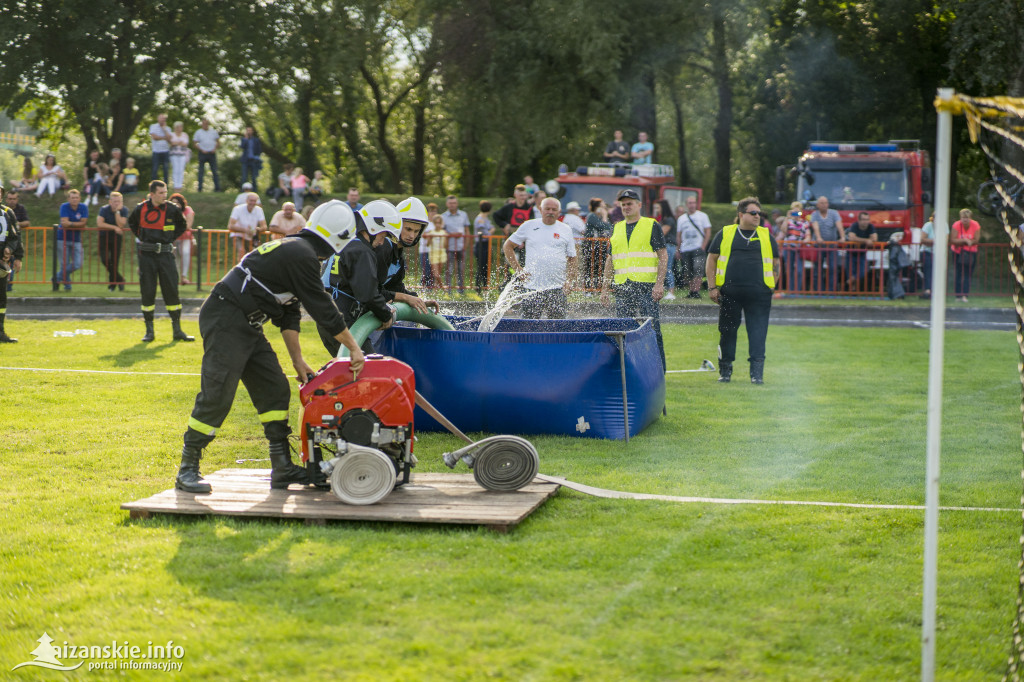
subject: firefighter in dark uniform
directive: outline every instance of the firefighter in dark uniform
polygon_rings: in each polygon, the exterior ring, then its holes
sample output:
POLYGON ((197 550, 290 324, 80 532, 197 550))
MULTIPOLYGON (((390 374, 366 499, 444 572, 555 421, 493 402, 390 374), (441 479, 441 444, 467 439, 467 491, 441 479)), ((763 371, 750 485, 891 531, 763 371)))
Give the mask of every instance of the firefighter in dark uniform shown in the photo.
POLYGON ((712 240, 709 246, 706 267, 710 299, 720 305, 719 330, 720 382, 729 382, 731 378, 741 316, 745 321, 748 344, 751 383, 763 384, 766 339, 773 293, 780 274, 779 247, 767 228, 760 225, 765 216, 757 199, 749 197, 737 202, 737 224, 725 226, 712 240))
POLYGON ((5 321, 7 305, 7 285, 9 276, 20 271, 24 254, 19 234, 17 218, 13 210, 3 204, 4 190, 2 180, 0 180, 0 343, 13 343, 18 341, 5 333, 5 321))
POLYGON ((172 322, 174 341, 195 341, 194 337, 183 332, 180 325, 182 307, 178 290, 178 273, 174 256, 174 241, 187 230, 186 222, 179 206, 167 201, 167 186, 163 181, 153 180, 149 187, 149 197, 137 206, 128 218, 128 224, 134 236, 142 242, 138 245, 141 300, 141 308, 147 330, 142 342, 151 342, 155 339, 154 326, 155 297, 158 281, 165 305, 172 322))
MULTIPOLYGON (((394 323, 395 309, 385 298, 381 285, 382 280, 378 258, 374 250, 387 239, 397 240, 401 230, 401 222, 396 208, 387 201, 375 199, 354 213, 356 224, 356 237, 345 250, 333 258, 323 275, 323 285, 334 300, 346 323, 350 328, 365 312, 372 312, 382 323, 380 329, 386 329, 394 323)), ((318 331, 325 347, 332 356, 336 356, 341 347, 329 330, 318 323, 318 331)), ((367 352, 373 352, 368 339, 362 349, 367 352)))
POLYGON ((229 412, 240 380, 244 384, 257 411, 267 439, 272 467, 271 489, 287 488, 290 483, 320 483, 309 479, 306 469, 292 462, 287 436, 292 432, 287 422, 291 389, 276 354, 264 334, 263 325, 268 319, 279 328, 299 382, 306 382, 315 373, 303 358, 299 342, 301 304, 313 319, 350 350, 352 374, 358 374, 364 363, 364 357, 329 295, 324 290, 320 276, 321 262, 353 243, 355 221, 351 209, 337 199, 318 206, 300 233, 267 243, 248 253, 213 289, 200 311, 199 322, 204 349, 200 390, 187 426, 176 488, 193 493, 210 493, 210 485, 203 480, 198 469, 202 451, 212 440, 229 412))
POLYGON ((379 281, 386 301, 406 303, 421 313, 429 312, 428 307, 433 307, 436 314, 440 308, 435 300, 424 300, 418 297, 415 292, 406 288, 405 283, 406 268, 404 250, 416 247, 429 221, 425 207, 418 198, 410 197, 396 205, 403 226, 396 242, 386 240, 375 250, 378 260, 379 281))

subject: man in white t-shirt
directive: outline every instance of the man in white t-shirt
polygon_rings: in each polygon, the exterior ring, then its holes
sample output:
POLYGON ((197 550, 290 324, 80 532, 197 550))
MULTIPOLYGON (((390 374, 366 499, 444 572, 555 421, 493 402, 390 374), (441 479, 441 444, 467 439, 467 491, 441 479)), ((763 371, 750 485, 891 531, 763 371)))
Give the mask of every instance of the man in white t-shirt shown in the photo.
POLYGON ((285 202, 282 206, 281 210, 276 212, 272 217, 269 226, 271 234, 271 239, 279 239, 297 233, 305 226, 306 222, 300 213, 295 210, 295 206, 293 202, 285 202))
POLYGON ((228 224, 229 236, 233 241, 235 258, 236 262, 253 248, 253 241, 259 231, 268 229, 263 209, 258 205, 258 195, 251 191, 246 198, 246 204, 238 205, 233 208, 228 224))
POLYGON ((575 201, 570 201, 566 206, 566 212, 562 219, 563 222, 571 228, 578 249, 584 237, 586 230, 586 225, 584 220, 580 215, 581 207, 579 203, 575 201))
POLYGON ((524 287, 535 292, 521 305, 523 318, 540 319, 545 311, 549 319, 565 319, 567 310, 567 291, 578 282, 575 241, 572 228, 557 219, 561 209, 560 201, 552 196, 543 200, 540 206, 541 218, 526 220, 504 243, 502 249, 506 259, 518 277, 522 278, 524 287), (526 247, 525 266, 519 264, 514 246, 526 247))
POLYGON ((446 211, 441 214, 445 229, 450 236, 446 243, 447 257, 445 275, 446 285, 450 290, 452 286, 453 272, 455 273, 460 294, 464 292, 464 258, 466 238, 471 226, 467 213, 458 208, 458 198, 454 195, 447 195, 446 200, 446 211))
MULTIPOLYGON (((241 187, 241 191, 235 198, 233 202, 234 206, 244 205, 246 202, 249 194, 253 192, 253 185, 249 182, 244 182, 241 187)), ((261 206, 262 204, 261 200, 259 200, 259 196, 257 194, 257 204, 261 206)))
POLYGON ((704 212, 697 210, 697 200, 695 196, 689 196, 686 201, 686 209, 677 220, 677 249, 676 258, 680 263, 682 272, 680 282, 689 283, 690 291, 686 298, 695 299, 702 298, 699 292, 703 278, 705 254, 711 238, 712 226, 709 218, 704 212))
POLYGON ((157 179, 158 168, 163 167, 163 180, 167 184, 170 159, 170 140, 172 133, 171 129, 166 125, 167 113, 162 113, 157 115, 157 122, 148 127, 151 140, 152 163, 151 168, 151 179, 157 179))
POLYGON ((198 153, 198 191, 203 192, 205 166, 209 165, 213 178, 215 192, 220 193, 219 177, 216 153, 221 144, 218 131, 212 128, 208 119, 204 117, 201 121, 201 126, 193 135, 193 145, 198 153))

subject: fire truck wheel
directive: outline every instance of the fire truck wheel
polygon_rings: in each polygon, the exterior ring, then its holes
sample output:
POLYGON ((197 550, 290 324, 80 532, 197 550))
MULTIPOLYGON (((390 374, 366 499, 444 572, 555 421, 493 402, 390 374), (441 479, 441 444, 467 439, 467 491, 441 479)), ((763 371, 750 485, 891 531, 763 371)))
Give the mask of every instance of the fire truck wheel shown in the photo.
POLYGON ((377 503, 385 497, 394 489, 396 480, 396 471, 390 458, 382 452, 375 449, 350 445, 350 451, 342 457, 335 466, 331 475, 331 490, 343 503, 353 505, 369 505, 377 503))

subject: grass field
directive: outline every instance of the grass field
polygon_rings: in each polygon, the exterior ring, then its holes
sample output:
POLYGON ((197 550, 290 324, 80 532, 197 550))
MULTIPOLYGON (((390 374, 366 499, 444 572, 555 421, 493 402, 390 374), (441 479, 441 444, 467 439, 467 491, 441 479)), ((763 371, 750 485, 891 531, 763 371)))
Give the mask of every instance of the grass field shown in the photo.
MULTIPOLYGON (((9 368, 105 369, 134 373, 121 375, 4 370, 0 492, 0 679, 56 679, 61 673, 12 667, 29 660, 44 630, 60 645, 175 643, 184 649, 180 679, 507 680, 910 680, 919 678, 923 511, 800 506, 685 504, 598 499, 563 490, 507 536, 472 527, 346 523, 317 528, 290 522, 171 518, 131 521, 118 505, 170 487, 199 377, 151 374, 199 372, 200 344, 141 344, 139 321, 15 320, 8 328, 22 343, 0 349, 0 365, 9 368), (94 329, 95 336, 53 337, 54 330, 94 329)), ((928 342, 926 330, 773 327, 769 332, 766 386, 715 383, 713 373, 668 375, 667 416, 628 443, 536 436, 542 472, 613 489, 692 496, 923 505, 928 342)), ((1015 340, 1011 333, 952 331, 947 334, 941 503, 950 506, 1020 508, 1020 397, 1015 340)), ((1020 514, 1010 511, 944 511, 940 517, 937 658, 939 680, 991 680, 1001 675, 1009 651, 1018 575, 1020 514)), ((204 472, 235 465, 234 459, 266 457, 260 428, 243 389, 234 410, 205 456, 204 472)), ((669 368, 688 369, 713 356, 718 333, 711 326, 666 326, 669 368)), ((456 443, 453 437, 425 433, 417 445, 421 471, 445 471, 439 454, 456 443)), ((72 673, 95 679, 150 679, 165 673, 85 670, 72 673)), ((308 360, 325 360, 311 328, 302 334, 308 360)))

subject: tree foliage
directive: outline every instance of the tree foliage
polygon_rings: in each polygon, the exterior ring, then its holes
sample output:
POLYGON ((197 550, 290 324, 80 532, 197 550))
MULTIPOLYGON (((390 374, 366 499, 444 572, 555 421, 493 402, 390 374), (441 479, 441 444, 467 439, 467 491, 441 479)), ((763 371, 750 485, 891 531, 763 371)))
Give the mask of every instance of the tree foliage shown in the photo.
POLYGON ((31 107, 43 118, 61 123, 52 133, 59 136, 73 128, 84 137, 87 149, 127 148, 130 137, 149 112, 157 98, 182 71, 182 46, 192 43, 213 6, 180 0, 64 0, 58 5, 25 0, 7 2, 0 26, 0 82, 8 84, 0 93, 0 104, 14 114, 31 107))
POLYGON ((354 183, 371 192, 503 194, 526 173, 549 178, 559 164, 578 165, 599 159, 612 130, 622 128, 630 139, 642 128, 653 136, 658 162, 678 164, 681 181, 702 183, 720 202, 745 193, 771 194, 774 166, 793 162, 809 139, 919 138, 929 148, 935 135, 935 88, 948 84, 985 94, 1024 94, 1024 22, 1024 0, 862 0, 838 3, 802 0, 682 0, 672 3, 638 0, 627 7, 613 0, 525 0, 513 4, 486 0, 277 0, 270 2, 155 0, 64 0, 57 4, 10 0, 0 27, 0 106, 29 117, 51 137, 81 136, 87 149, 126 147, 160 107, 195 119, 213 111, 237 121, 221 129, 228 136, 254 124, 274 167, 288 160, 333 175, 336 187, 354 183), (630 30, 638 17, 654 18, 649 30, 630 30))

